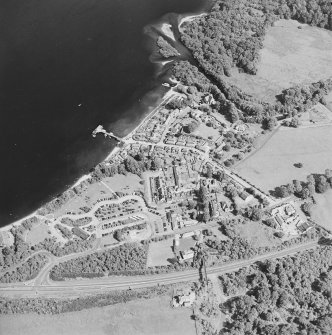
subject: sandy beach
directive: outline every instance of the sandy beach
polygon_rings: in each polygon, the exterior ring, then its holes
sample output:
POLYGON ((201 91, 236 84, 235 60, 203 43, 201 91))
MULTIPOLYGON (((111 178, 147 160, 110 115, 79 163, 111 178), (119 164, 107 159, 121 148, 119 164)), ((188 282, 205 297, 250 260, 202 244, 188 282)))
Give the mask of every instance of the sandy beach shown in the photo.
POLYGON ((207 13, 200 13, 202 14, 194 15, 189 15, 181 18, 178 25, 179 30, 181 33, 181 26, 186 22, 190 22, 200 17, 207 15, 207 13))
POLYGON ((174 41, 176 41, 174 34, 171 28, 172 28, 172 25, 168 23, 163 23, 160 28, 160 29, 164 35, 168 37, 174 41))

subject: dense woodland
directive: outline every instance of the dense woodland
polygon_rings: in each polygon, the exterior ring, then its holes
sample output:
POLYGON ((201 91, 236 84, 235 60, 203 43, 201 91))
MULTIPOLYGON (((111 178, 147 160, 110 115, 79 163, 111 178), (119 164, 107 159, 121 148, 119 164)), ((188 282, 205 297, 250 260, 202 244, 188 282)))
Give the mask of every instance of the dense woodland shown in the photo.
POLYGON ((178 51, 167 41, 161 36, 159 36, 156 43, 159 49, 159 53, 165 58, 168 58, 173 57, 179 55, 178 51))
POLYGON ((331 335, 332 323, 332 247, 319 247, 318 249, 304 252, 295 256, 289 256, 283 259, 266 261, 241 270, 235 273, 222 275, 220 279, 224 293, 228 299, 219 307, 228 317, 221 334, 242 335, 246 334, 277 335, 285 334, 290 335, 331 335))
POLYGON ((20 282, 27 281, 36 277, 39 272, 47 262, 47 258, 45 255, 37 254, 28 259, 28 260, 21 265, 19 266, 15 269, 11 271, 9 271, 0 276, 0 282, 5 283, 16 282, 20 282))
POLYGON ((144 270, 146 266, 147 254, 148 247, 140 244, 125 244, 118 247, 101 252, 96 253, 83 257, 78 258, 61 263, 53 268, 51 274, 51 278, 60 280, 66 277, 97 276, 101 276, 115 273, 119 274, 122 273, 135 274, 137 270, 144 270))

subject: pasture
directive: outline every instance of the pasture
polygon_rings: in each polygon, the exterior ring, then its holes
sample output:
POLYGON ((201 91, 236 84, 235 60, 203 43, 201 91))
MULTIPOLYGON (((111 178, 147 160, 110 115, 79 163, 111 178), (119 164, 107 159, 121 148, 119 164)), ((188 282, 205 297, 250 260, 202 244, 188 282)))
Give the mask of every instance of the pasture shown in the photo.
POLYGON ((332 126, 316 126, 318 127, 299 128, 295 129, 291 128, 280 128, 264 146, 252 155, 238 164, 234 170, 243 177, 263 190, 267 192, 277 187, 288 183, 295 179, 305 181, 308 174, 316 173, 323 173, 326 168, 332 168, 332 126), (295 167, 294 164, 300 162, 303 164, 302 168, 295 167))

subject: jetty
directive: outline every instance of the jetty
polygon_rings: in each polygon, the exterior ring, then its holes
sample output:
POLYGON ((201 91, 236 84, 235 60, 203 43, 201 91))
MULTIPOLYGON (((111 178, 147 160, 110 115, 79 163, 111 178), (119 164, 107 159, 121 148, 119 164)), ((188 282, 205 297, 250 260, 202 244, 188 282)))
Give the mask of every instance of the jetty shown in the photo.
POLYGON ((118 137, 111 132, 107 132, 102 125, 98 125, 94 130, 92 133, 92 137, 96 137, 97 134, 100 133, 104 134, 104 137, 114 138, 116 140, 120 142, 122 141, 122 139, 118 137))

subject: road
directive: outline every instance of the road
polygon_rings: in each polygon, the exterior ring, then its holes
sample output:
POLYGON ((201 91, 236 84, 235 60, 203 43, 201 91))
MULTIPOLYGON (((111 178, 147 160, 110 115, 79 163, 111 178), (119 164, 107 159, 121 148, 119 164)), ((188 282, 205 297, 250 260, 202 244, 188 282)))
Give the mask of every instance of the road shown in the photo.
MULTIPOLYGON (((53 297, 66 296, 71 297, 84 294, 101 293, 105 290, 118 290, 132 288, 144 288, 158 285, 162 285, 188 281, 194 281, 198 279, 198 271, 193 269, 184 271, 154 275, 138 276, 121 276, 105 277, 94 279, 71 280, 63 282, 58 282, 50 281, 47 276, 47 280, 43 279, 50 269, 45 267, 40 275, 33 285, 30 286, 23 283, 4 284, 0 285, 0 295, 8 297, 53 297)), ((296 245, 281 251, 277 251, 254 257, 250 259, 237 261, 208 268, 207 275, 220 274, 236 271, 241 268, 251 265, 256 262, 283 257, 314 248, 318 246, 318 241, 312 241, 296 245)))

